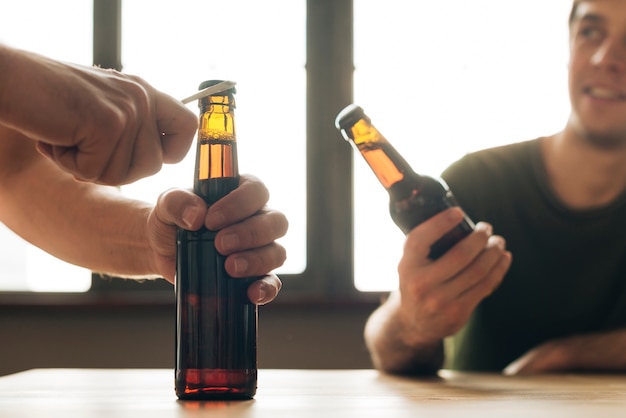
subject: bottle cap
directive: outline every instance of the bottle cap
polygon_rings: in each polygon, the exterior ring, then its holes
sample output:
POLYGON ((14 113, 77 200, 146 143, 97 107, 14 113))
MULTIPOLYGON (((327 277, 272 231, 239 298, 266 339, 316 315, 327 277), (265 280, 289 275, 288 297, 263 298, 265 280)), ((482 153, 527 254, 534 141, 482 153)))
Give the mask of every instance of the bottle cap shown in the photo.
POLYGON ((349 128, 357 122, 362 119, 369 119, 365 114, 362 108, 355 104, 350 104, 340 111, 335 120, 335 124, 336 128, 340 130, 344 130, 349 128))
POLYGON ((199 89, 201 90, 182 100, 183 105, 189 103, 195 100, 226 91, 233 90, 229 92, 233 94, 237 92, 235 88, 236 83, 232 81, 214 80, 207 80, 200 84, 199 89))

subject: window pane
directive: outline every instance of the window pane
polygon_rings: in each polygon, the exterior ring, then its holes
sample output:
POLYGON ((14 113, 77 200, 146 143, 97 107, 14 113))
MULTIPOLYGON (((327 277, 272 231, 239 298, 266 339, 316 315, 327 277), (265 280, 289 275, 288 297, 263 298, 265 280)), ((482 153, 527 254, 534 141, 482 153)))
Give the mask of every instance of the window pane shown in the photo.
MULTIPOLYGON (((0 42, 11 46, 36 52, 59 60, 88 65, 92 63, 92 2, 83 0, 22 0, 11 2, 10 6, 5 4, 0 13, 0 42)), ((14 234, 0 223, 0 291, 72 291, 81 292, 89 289, 91 282, 91 273, 87 270, 70 265, 51 256, 26 242, 14 234)))
MULTIPOLYGON (((416 172, 437 176, 451 163, 467 152, 506 143, 511 143, 557 132, 565 123, 569 110, 567 87, 567 19, 571 1, 530 0, 522 2, 509 2, 498 0, 422 2, 405 12, 410 2, 403 0, 376 2, 369 0, 355 0, 355 101, 363 107, 375 124, 412 165, 416 172)), ((355 285, 361 290, 388 290, 397 287, 396 269, 403 245, 403 236, 390 219, 387 209, 388 196, 359 155, 355 155, 355 285)))
MULTIPOLYGON (((305 269, 306 212, 305 151, 305 1, 283 0, 258 1, 254 0, 188 0, 176 1, 158 0, 123 2, 122 57, 123 71, 141 76, 157 88, 181 99, 197 91, 199 83, 208 79, 229 79, 237 82, 237 129, 240 172, 257 175, 271 191, 270 205, 286 214, 290 220, 289 234, 280 241, 287 249, 288 260, 278 273, 299 273, 305 269)), ((153 202, 162 191, 172 187, 192 187, 195 143, 183 163, 164 167, 157 175, 122 188, 126 194, 153 202)), ((188 105, 194 112, 198 112, 196 102, 188 105)))

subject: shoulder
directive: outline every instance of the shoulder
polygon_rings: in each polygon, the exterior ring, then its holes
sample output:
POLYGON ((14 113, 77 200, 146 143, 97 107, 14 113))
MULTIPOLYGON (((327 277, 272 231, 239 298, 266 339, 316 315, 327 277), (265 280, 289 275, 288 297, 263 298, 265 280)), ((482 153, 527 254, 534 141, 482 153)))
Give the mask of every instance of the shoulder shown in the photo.
POLYGON ((539 144, 541 138, 531 140, 504 145, 473 152, 466 155, 448 167, 444 172, 443 177, 455 177, 459 176, 464 177, 470 174, 474 176, 482 174, 496 174, 503 175, 508 172, 520 170, 526 171, 539 157, 539 144))
POLYGON ((541 161, 540 144, 542 137, 537 139, 529 140, 481 150, 467 154, 452 164, 442 173, 442 177, 452 189, 460 187, 470 189, 474 186, 479 185, 484 188, 484 182, 498 182, 502 184, 527 180, 530 175, 535 176, 542 165, 541 161))
POLYGON ((487 217, 489 211, 494 210, 494 202, 513 202, 523 196, 534 196, 536 183, 535 179, 539 176, 541 164, 540 144, 541 138, 500 146, 469 153, 451 165, 442 173, 442 177, 449 187, 459 202, 470 215, 480 219, 487 217))

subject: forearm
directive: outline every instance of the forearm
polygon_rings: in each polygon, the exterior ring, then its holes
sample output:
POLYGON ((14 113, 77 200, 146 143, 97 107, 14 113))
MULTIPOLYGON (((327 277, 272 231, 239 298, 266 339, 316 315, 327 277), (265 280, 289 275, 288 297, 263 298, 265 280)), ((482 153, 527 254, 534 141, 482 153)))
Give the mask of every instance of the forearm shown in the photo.
POLYGON ((104 88, 97 77, 90 77, 94 69, 60 61, 29 51, 12 48, 0 43, 0 116, 0 124, 22 133, 28 139, 69 146, 75 146, 77 142, 86 132, 81 126, 100 116, 97 111, 102 109, 101 104, 105 103, 104 88), (93 101, 100 96, 102 103, 93 101))
POLYGON ((571 371, 626 371, 626 328, 609 331, 575 335, 565 338, 550 340, 532 349, 504 369, 504 374, 524 374, 571 371))
POLYGON ((130 275, 148 275, 156 273, 152 256, 146 237, 146 225, 150 205, 123 197, 116 188, 78 182, 35 151, 34 143, 18 137, 17 133, 1 128, 0 138, 0 220, 24 239, 63 260, 103 273, 130 275))
POLYGON ((579 370, 600 371, 604 370, 611 371, 626 371, 626 328, 610 331, 579 335, 574 336, 553 342, 556 350, 563 353, 562 357, 563 361, 562 369, 579 370))
POLYGON ((10 127, 23 133, 35 127, 30 122, 34 113, 42 112, 42 107, 50 104, 41 102, 41 92, 48 90, 53 90, 60 100, 64 95, 62 90, 64 86, 46 86, 46 66, 60 66, 64 65, 34 53, 9 47, 0 43, 0 95, 0 124, 10 127))
POLYGON ((372 313, 366 324, 364 333, 365 341, 375 367, 380 370, 391 373, 416 375, 421 374, 432 374, 442 367, 444 359, 443 342, 425 343, 415 342, 408 334, 397 314, 399 298, 396 293, 392 293, 387 301, 372 313))

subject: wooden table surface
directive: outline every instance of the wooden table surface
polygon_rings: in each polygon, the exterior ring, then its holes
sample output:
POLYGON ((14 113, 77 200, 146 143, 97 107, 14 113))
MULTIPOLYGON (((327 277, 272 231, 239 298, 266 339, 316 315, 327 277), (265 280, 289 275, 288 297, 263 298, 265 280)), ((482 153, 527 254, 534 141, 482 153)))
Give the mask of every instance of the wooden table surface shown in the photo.
POLYGON ((174 392, 174 371, 165 369, 35 369, 0 378, 0 418, 61 417, 65 418, 118 417, 205 417, 329 418, 376 417, 389 418, 420 417, 438 418, 455 417, 526 417, 533 418, 546 417, 589 418, 626 417, 626 375, 595 375, 573 374, 520 377, 507 377, 496 374, 470 374, 442 371, 439 378, 415 379, 390 376, 370 370, 259 370, 259 386, 255 399, 249 401, 217 402, 177 401, 174 392))

